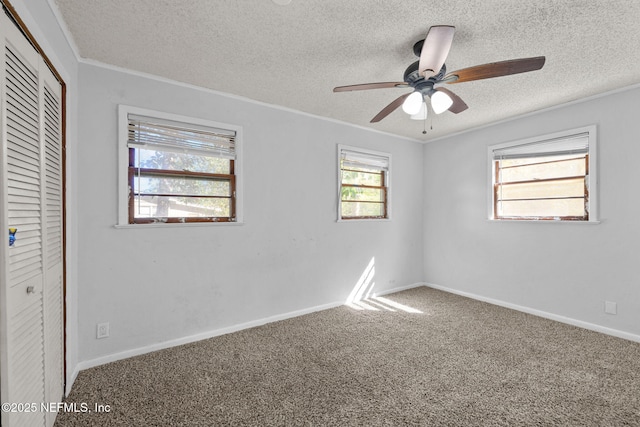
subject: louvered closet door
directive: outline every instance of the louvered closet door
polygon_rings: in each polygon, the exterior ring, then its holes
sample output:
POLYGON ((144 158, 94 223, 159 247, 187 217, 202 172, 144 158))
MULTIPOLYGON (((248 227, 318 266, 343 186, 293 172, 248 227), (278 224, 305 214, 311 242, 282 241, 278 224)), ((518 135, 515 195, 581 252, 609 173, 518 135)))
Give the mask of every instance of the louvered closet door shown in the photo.
MULTIPOLYGON (((42 134, 43 192, 42 197, 43 217, 43 257, 44 279, 43 301, 44 307, 45 393, 45 402, 59 402, 63 398, 64 354, 63 291, 63 243, 62 239, 63 225, 62 170, 61 87, 48 69, 40 75, 44 77, 42 96, 42 134)), ((51 426, 55 420, 55 413, 48 412, 46 425, 51 426)))
POLYGON ((0 275, 2 315, 0 391, 2 402, 21 404, 36 404, 33 411, 2 412, 2 426, 51 426, 56 415, 41 410, 40 403, 61 401, 63 393, 62 248, 61 88, 38 54, 14 25, 3 13, 0 17, 3 55, 2 74, 2 112, 0 123, 2 134, 1 164, 2 168, 2 192, 0 196, 0 214, 3 237, 0 253, 3 268, 0 275), (9 228, 17 228, 15 244, 9 248, 7 234, 9 228))

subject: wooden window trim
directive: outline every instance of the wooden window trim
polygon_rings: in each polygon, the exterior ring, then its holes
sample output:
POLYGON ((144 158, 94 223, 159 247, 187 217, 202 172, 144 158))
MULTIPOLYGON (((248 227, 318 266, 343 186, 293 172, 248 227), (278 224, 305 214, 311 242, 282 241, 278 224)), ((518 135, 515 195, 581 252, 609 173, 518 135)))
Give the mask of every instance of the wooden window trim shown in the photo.
POLYGON ((129 148, 128 181, 129 192, 128 201, 128 216, 129 224, 172 223, 195 223, 218 222, 236 222, 236 189, 235 160, 230 159, 230 174, 223 174, 202 172, 182 171, 178 171, 162 169, 141 168, 135 167, 135 148, 129 148), (180 177, 197 177, 212 181, 219 180, 229 181, 230 185, 230 196, 185 195, 167 194, 151 194, 155 196, 174 196, 185 197, 218 198, 229 199, 230 203, 230 217, 168 217, 136 218, 135 213, 135 202, 136 196, 145 194, 136 194, 133 190, 135 187, 135 178, 142 175, 180 177))
POLYGON ((341 203, 346 202, 369 203, 383 204, 383 215, 379 216, 341 216, 341 219, 346 220, 369 219, 388 219, 388 196, 387 198, 388 189, 386 182, 386 178, 387 172, 383 171, 376 172, 372 171, 366 171, 351 169, 347 169, 341 168, 341 171, 349 171, 361 173, 367 173, 380 175, 381 179, 381 185, 377 186, 353 184, 345 184, 341 182, 341 191, 343 187, 362 188, 369 188, 381 190, 383 195, 383 201, 351 200, 346 200, 341 198, 341 203))
POLYGON ((501 168, 499 160, 494 160, 494 175, 493 198, 494 218, 497 220, 515 220, 528 221, 532 220, 549 221, 589 221, 589 189, 588 185, 589 179, 589 154, 584 154, 585 170, 585 174, 576 176, 534 180, 516 181, 505 183, 500 182, 500 170, 540 164, 555 163, 567 160, 565 159, 556 161, 552 161, 533 163, 524 165, 512 166, 501 168), (498 214, 498 203, 503 200, 498 197, 500 187, 507 185, 532 183, 547 182, 554 182, 575 179, 579 179, 584 178, 584 191, 583 196, 567 197, 552 197, 532 199, 508 199, 507 201, 546 200, 580 199, 584 199, 584 216, 507 216, 498 214))

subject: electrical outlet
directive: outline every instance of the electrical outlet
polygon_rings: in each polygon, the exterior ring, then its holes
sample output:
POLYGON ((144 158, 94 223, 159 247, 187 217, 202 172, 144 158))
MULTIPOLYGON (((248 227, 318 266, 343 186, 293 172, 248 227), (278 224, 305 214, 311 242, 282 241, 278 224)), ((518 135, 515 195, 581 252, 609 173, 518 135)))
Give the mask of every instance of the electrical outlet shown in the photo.
POLYGON ((104 323, 97 324, 97 333, 96 338, 99 339, 105 338, 109 337, 109 323, 108 322, 104 323))
POLYGON ((608 314, 616 315, 617 313, 617 302, 605 301, 605 313, 608 314))

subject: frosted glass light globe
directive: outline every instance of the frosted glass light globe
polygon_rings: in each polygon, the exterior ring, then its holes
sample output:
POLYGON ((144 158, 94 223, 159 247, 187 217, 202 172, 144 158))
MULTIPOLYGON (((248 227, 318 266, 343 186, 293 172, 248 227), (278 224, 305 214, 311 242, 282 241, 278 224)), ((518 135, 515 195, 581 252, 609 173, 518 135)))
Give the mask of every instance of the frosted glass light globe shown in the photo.
POLYGON ((431 95, 431 104, 433 109, 436 114, 439 114, 449 109, 453 103, 453 100, 445 93, 441 91, 437 91, 431 95))
POLYGON ((410 115, 417 114, 420 110, 421 106, 423 102, 423 96, 421 92, 415 91, 408 96, 402 104, 402 108, 404 112, 410 115))
POLYGON ((419 112, 410 116, 411 119, 416 120, 425 120, 427 117, 427 104, 424 102, 422 102, 419 112))

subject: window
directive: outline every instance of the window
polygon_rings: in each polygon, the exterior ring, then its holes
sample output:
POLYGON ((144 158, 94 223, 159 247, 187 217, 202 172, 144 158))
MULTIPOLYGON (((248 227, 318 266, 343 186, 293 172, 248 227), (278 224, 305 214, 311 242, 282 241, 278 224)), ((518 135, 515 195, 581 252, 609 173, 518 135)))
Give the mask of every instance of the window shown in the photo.
POLYGON ((205 121, 140 110, 122 106, 120 117, 125 129, 121 131, 125 138, 126 162, 126 201, 121 195, 121 224, 217 222, 236 222, 238 218, 238 174, 238 129, 205 121))
POLYGON ((492 209, 491 218, 499 220, 550 220, 573 221, 592 221, 596 220, 595 203, 595 126, 532 139, 489 147, 489 154, 492 165, 492 209))
POLYGON ((339 209, 338 216, 339 220, 364 219, 389 219, 389 175, 391 158, 389 154, 382 153, 351 147, 339 146, 339 209))

